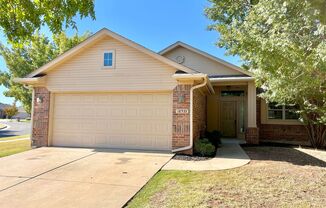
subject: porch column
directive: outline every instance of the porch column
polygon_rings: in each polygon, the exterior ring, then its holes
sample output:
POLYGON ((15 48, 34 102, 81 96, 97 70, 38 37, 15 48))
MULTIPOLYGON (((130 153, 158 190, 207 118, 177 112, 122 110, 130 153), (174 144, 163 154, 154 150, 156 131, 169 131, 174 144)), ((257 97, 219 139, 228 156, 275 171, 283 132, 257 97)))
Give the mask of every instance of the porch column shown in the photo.
POLYGON ((252 144, 258 144, 259 142, 259 134, 257 126, 256 117, 257 108, 256 103, 256 90, 255 83, 253 82, 248 82, 248 98, 247 96, 248 104, 248 127, 246 130, 245 138, 247 143, 252 144))

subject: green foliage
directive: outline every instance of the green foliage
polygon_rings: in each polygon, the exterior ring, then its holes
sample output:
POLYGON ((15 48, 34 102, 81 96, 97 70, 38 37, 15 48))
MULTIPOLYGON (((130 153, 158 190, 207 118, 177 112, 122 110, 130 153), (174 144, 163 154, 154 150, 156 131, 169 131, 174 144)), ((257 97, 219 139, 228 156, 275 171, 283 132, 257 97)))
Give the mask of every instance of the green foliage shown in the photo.
POLYGON ((64 27, 65 28, 71 27, 76 29, 76 24, 73 19, 77 14, 81 19, 89 16, 93 19, 95 19, 94 4, 94 0, 71 0, 67 1, 59 0, 36 0, 32 1, 30 0, 26 1, 16 0, 0 0, 0 25, 9 41, 13 43, 19 43, 22 45, 26 40, 30 40, 35 32, 45 25, 47 26, 54 35, 62 32, 64 27))
POLYGON ((0 55, 4 58, 7 67, 9 71, 0 71, 0 84, 4 85, 8 90, 4 92, 4 95, 8 97, 13 97, 21 102, 26 112, 31 113, 31 108, 32 98, 31 93, 32 93, 31 89, 26 88, 22 85, 13 81, 14 78, 20 77, 24 77, 33 71, 37 69, 53 59, 62 53, 76 45, 91 35, 88 32, 81 36, 76 35, 69 37, 64 32, 53 36, 53 43, 45 36, 38 33, 34 35, 32 41, 28 42, 22 47, 16 47, 14 44, 12 47, 8 47, 0 43, 0 55))
POLYGON ((211 132, 207 132, 205 133, 206 139, 207 137, 209 141, 216 147, 219 147, 217 146, 221 145, 221 141, 222 133, 216 130, 215 130, 211 132))
POLYGON ((206 9, 206 13, 209 18, 215 22, 209 28, 219 32, 221 36, 218 45, 226 48, 229 54, 235 55, 239 55, 244 62, 245 67, 254 74, 257 81, 257 85, 265 90, 260 96, 270 102, 276 102, 280 104, 289 105, 297 104, 300 108, 299 113, 303 122, 309 127, 320 127, 319 132, 312 133, 309 137, 319 137, 314 139, 320 140, 317 145, 311 138, 312 144, 315 147, 323 145, 326 132, 326 48, 325 1, 315 0, 310 1, 284 0, 259 0, 255 1, 239 0, 235 1, 221 0, 211 0, 212 4, 211 7, 206 9))
POLYGON ((194 145, 195 153, 196 153, 201 156, 214 156, 215 152, 215 146, 211 143, 210 143, 208 139, 204 138, 202 139, 198 139, 197 142, 196 140, 194 145))
POLYGON ((7 118, 11 118, 17 114, 18 113, 18 109, 15 104, 9 107, 6 107, 4 110, 5 115, 6 113, 7 118))

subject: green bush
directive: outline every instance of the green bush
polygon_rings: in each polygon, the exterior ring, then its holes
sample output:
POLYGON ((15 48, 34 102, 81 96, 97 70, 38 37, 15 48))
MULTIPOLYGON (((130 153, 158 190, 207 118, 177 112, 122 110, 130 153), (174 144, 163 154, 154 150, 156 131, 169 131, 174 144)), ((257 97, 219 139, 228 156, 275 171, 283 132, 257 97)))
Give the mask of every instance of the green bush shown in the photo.
POLYGON ((195 142, 195 146, 194 144, 195 149, 195 153, 201 156, 214 156, 215 152, 215 146, 212 144, 211 144, 209 140, 205 138, 201 139, 200 139, 196 141, 195 142))
POLYGON ((221 144, 221 139, 222 135, 221 132, 215 130, 215 131, 210 132, 206 132, 206 136, 211 143, 216 147, 219 147, 221 144))

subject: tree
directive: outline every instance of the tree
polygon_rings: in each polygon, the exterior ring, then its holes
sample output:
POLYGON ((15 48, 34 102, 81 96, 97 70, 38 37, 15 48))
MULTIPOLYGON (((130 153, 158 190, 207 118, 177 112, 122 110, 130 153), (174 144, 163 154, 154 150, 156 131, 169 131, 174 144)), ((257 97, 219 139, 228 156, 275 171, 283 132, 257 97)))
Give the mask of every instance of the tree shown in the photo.
POLYGON ((2 55, 6 63, 6 65, 9 71, 0 71, 0 84, 4 85, 8 90, 4 92, 4 95, 8 97, 13 97, 22 103, 24 108, 26 112, 31 113, 31 105, 32 101, 31 90, 25 87, 21 84, 13 82, 13 79, 17 77, 24 77, 33 71, 37 69, 53 59, 62 53, 76 45, 91 35, 88 32, 81 36, 76 35, 69 37, 63 32, 53 37, 53 41, 51 41, 46 37, 37 33, 34 35, 32 41, 26 44, 22 47, 17 47, 14 45, 11 47, 7 47, 0 43, 0 55, 2 55))
POLYGON ((21 43, 31 39, 35 31, 39 30, 42 26, 46 25, 53 34, 61 33, 64 27, 66 28, 71 27, 76 29, 76 23, 73 19, 78 13, 81 19, 90 16, 93 20, 95 19, 94 4, 94 0, 71 0, 67 1, 61 0, 28 0, 24 1, 18 0, 0 0, 0 26, 4 32, 9 41, 15 43, 21 43))
POLYGON ((325 1, 317 0, 304 0, 300 1, 294 0, 239 0, 235 1, 221 0, 211 0, 211 6, 205 10, 207 17, 215 22, 209 28, 220 32, 220 38, 218 46, 227 48, 228 54, 239 55, 243 61, 246 68, 254 74, 258 86, 265 90, 260 96, 270 102, 277 102, 284 105, 298 105, 300 109, 297 112, 304 123, 309 135, 309 138, 313 147, 320 148, 325 145, 326 123, 326 40, 325 1))
POLYGON ((4 110, 5 114, 7 117, 7 118, 11 118, 10 119, 18 113, 18 107, 17 109, 15 102, 12 106, 8 107, 7 106, 4 110))

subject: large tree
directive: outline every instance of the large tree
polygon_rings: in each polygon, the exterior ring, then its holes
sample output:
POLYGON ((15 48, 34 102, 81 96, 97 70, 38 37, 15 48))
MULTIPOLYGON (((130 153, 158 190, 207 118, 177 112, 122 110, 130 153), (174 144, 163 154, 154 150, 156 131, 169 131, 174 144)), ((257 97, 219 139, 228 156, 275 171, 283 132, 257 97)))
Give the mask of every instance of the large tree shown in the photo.
POLYGON ((211 6, 205 10, 208 17, 215 22, 209 28, 220 32, 220 39, 218 45, 226 48, 229 54, 239 55, 243 61, 245 66, 255 75, 258 86, 263 88, 265 92, 260 95, 269 102, 277 102, 284 105, 298 105, 300 117, 307 129, 312 146, 319 148, 325 146, 326 122, 326 11, 326 0, 237 0, 233 1, 225 0, 211 0, 211 6))
POLYGON ((76 35, 69 37, 64 32, 53 36, 53 41, 51 41, 46 37, 37 33, 33 36, 32 40, 27 43, 22 47, 14 47, 16 46, 8 47, 0 43, 0 54, 5 60, 8 71, 0 70, 0 85, 3 84, 8 90, 4 92, 4 95, 8 97, 13 97, 22 103, 25 110, 29 113, 31 112, 31 100, 32 102, 31 90, 18 83, 14 83, 13 79, 17 77, 23 77, 50 61, 62 53, 76 45, 91 35, 88 32, 81 36, 76 35))
POLYGON ((71 27, 76 29, 76 24, 73 18, 77 15, 81 18, 90 16, 93 19, 95 19, 94 4, 94 0, 0 0, 0 27, 9 41, 16 44, 18 43, 22 43, 31 39, 35 31, 39 30, 43 26, 47 26, 53 34, 58 34, 65 28, 71 27))

